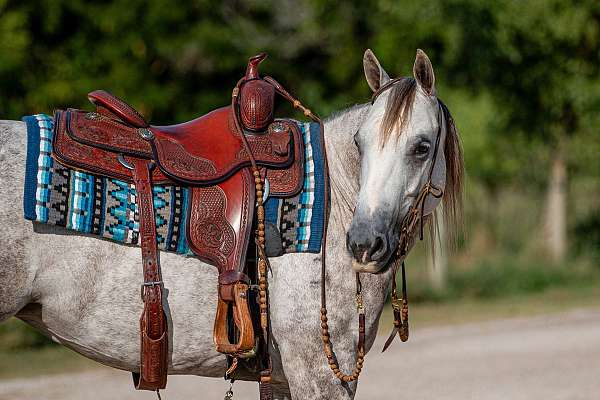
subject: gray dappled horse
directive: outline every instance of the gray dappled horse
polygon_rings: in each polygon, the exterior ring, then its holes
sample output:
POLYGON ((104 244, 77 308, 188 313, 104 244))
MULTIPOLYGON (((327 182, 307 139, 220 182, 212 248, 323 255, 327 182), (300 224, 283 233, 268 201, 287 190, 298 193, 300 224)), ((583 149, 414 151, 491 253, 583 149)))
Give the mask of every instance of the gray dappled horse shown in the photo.
MULTIPOLYGON (((393 277, 390 265, 399 243, 401 223, 431 175, 431 184, 443 190, 444 197, 426 196, 423 213, 427 217, 442 200, 446 216, 456 217, 460 209, 462 162, 457 134, 451 117, 438 103, 432 66, 427 56, 419 50, 413 67, 414 77, 399 80, 369 103, 357 105, 336 113, 324 121, 331 186, 331 211, 328 234, 326 275, 329 327, 340 370, 350 372, 356 360, 357 333, 354 272, 370 272, 361 274, 366 315, 366 350, 370 350, 377 333, 378 323, 393 277), (437 140, 440 152, 433 151, 437 140)), ((0 121, 0 219, 2 226, 0 261, 0 321, 17 316, 60 343, 94 360, 119 369, 134 371, 139 367, 139 334, 138 319, 143 306, 138 294, 141 275, 139 249, 83 236, 74 236, 59 228, 40 225, 24 220, 21 207, 26 153, 26 128, 24 122, 0 121)), ((354 397, 357 383, 343 383, 332 374, 323 351, 320 332, 320 254, 289 254, 271 259, 272 273, 269 279, 275 398, 350 399, 354 397)), ((162 270, 172 319, 169 373, 222 377, 226 358, 215 350, 212 338, 217 282, 216 269, 197 260, 162 252, 162 270)), ((363 61, 367 81, 374 93, 391 80, 374 55, 367 49, 363 61)), ((450 221, 449 228, 456 227, 456 221, 450 221)))

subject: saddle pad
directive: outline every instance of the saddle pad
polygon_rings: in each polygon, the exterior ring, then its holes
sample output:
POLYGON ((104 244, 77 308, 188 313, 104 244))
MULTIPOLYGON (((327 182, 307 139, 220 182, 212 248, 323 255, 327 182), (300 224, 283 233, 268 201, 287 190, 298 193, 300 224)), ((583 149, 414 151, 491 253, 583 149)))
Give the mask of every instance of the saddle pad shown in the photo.
MULTIPOLYGON (((52 158, 52 144, 53 118, 44 114, 22 117, 27 126, 28 141, 26 175, 24 191, 24 217, 29 220, 63 227, 67 229, 108 239, 125 244, 139 245, 139 214, 135 199, 136 193, 134 184, 71 169, 62 165, 52 158)), ((304 186, 298 195, 290 198, 269 197, 265 204, 268 238, 268 253, 272 256, 296 252, 320 253, 325 207, 323 200, 326 187, 324 180, 319 125, 315 123, 297 123, 305 144, 304 186)), ((170 185, 153 185, 158 249, 192 256, 185 235, 189 188, 170 185)))

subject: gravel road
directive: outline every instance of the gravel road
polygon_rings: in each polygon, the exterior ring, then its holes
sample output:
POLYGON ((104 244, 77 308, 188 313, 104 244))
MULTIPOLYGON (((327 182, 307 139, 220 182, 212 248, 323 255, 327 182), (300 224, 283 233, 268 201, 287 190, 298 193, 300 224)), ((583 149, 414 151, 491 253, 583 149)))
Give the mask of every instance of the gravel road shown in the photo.
MULTIPOLYGON (((420 329, 413 329, 411 340, 405 344, 397 342, 383 355, 378 353, 385 338, 380 337, 373 350, 367 357, 357 396, 358 399, 526 400, 563 400, 600 400, 600 309, 590 309, 548 316, 503 320, 483 323, 420 329)), ((82 373, 25 379, 0 381, 0 399, 13 400, 130 400, 155 398, 152 394, 132 391, 129 374, 106 368, 100 368, 82 373)), ((221 399, 227 387, 226 383, 218 379, 171 376, 169 380, 169 389, 163 392, 164 400, 221 399)), ((235 385, 235 399, 257 399, 257 385, 243 382, 235 385)))

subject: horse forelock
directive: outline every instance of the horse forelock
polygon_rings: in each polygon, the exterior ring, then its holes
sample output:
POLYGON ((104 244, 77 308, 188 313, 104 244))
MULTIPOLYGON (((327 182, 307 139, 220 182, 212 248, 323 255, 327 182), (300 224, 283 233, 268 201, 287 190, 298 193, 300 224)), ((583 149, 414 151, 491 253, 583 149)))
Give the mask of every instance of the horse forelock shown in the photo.
POLYGON ((395 134, 400 135, 407 125, 411 114, 415 98, 416 88, 416 80, 411 77, 404 77, 392 86, 389 90, 389 94, 386 103, 386 107, 382 123, 380 134, 380 142, 382 146, 395 134))

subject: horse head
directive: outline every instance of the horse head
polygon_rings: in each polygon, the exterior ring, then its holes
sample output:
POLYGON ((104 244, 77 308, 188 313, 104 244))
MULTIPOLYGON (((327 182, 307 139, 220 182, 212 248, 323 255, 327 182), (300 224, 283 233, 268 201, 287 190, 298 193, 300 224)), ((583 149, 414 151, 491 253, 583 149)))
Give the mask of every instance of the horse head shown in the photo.
POLYGON ((360 188, 351 224, 347 233, 346 244, 353 257, 353 267, 355 271, 377 273, 385 271, 395 257, 404 257, 414 243, 415 227, 427 222, 439 203, 443 201, 445 215, 455 219, 460 214, 461 187, 463 164, 458 135, 448 109, 436 96, 434 71, 428 56, 418 49, 413 68, 413 76, 391 79, 371 50, 366 50, 363 61, 366 79, 373 92, 372 103, 365 119, 354 137, 361 158, 360 188))

